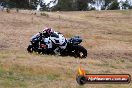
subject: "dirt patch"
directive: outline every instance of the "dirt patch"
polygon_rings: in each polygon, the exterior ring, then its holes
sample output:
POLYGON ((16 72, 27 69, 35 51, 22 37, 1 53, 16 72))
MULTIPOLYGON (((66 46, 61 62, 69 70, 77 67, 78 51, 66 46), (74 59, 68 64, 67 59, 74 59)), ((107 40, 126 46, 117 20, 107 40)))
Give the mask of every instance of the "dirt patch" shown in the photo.
POLYGON ((110 58, 108 59, 113 59, 114 60, 118 58, 123 59, 121 58, 126 59, 127 59, 131 61, 132 63, 132 51, 128 52, 117 51, 113 51, 107 50, 106 51, 102 52, 104 51, 97 51, 99 52, 95 51, 90 51, 89 53, 89 57, 95 59, 105 59, 103 58, 107 59, 110 58))

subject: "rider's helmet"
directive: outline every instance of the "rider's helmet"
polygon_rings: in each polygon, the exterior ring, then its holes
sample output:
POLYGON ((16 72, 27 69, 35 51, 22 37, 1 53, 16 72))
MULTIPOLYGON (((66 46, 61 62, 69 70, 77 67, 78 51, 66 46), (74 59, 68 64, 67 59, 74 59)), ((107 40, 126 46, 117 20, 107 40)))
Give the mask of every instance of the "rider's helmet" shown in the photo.
POLYGON ((46 34, 50 36, 53 32, 54 31, 50 28, 46 28, 42 31, 45 35, 46 34))

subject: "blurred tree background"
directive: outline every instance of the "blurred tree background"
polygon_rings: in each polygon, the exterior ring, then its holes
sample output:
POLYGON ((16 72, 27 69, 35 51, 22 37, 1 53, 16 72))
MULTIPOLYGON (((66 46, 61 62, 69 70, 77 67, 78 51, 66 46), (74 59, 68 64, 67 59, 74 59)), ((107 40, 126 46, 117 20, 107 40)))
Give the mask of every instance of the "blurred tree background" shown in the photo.
POLYGON ((100 10, 113 10, 121 8, 119 7, 121 3, 123 9, 131 9, 132 7, 131 2, 130 4, 130 0, 127 0, 123 2, 119 2, 118 0, 55 0, 49 1, 51 2, 47 4, 46 5, 45 0, 0 0, 0 5, 8 8, 13 8, 28 9, 36 9, 38 4, 41 6, 41 10, 52 11, 50 10, 55 11, 80 11, 95 10, 100 8, 100 10), (56 4, 52 7, 50 7, 50 3, 55 3, 57 2, 57 4, 56 4))

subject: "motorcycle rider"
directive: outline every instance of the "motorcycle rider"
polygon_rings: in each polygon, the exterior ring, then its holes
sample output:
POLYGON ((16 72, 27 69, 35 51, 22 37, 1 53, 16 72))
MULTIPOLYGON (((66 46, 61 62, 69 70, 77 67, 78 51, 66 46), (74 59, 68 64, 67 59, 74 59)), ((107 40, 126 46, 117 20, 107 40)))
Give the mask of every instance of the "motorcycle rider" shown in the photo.
MULTIPOLYGON (((31 40, 40 38, 41 41, 39 43, 43 42, 45 45, 47 45, 46 42, 47 44, 47 39, 46 38, 50 37, 50 36, 53 31, 53 29, 49 28, 44 28, 43 31, 40 32, 32 36, 31 40)), ((44 47, 48 48, 46 46, 44 47)))
MULTIPOLYGON (((45 48, 49 48, 47 49, 52 50, 53 46, 52 42, 49 38, 52 34, 53 33, 61 34, 63 36, 60 32, 56 32, 52 30, 54 29, 49 28, 45 28, 44 30, 36 34, 31 38, 33 39, 34 38, 41 37, 40 41, 41 40, 43 40, 39 42, 42 42, 46 45, 45 48)), ((54 48, 54 53, 58 55, 60 55, 61 52, 66 48, 67 44, 66 42, 62 44, 60 44, 55 50, 54 48)))
POLYGON ((45 38, 51 37, 50 36, 53 31, 53 29, 49 28, 45 28, 44 30, 34 35, 33 35, 31 39, 36 38, 42 36, 45 38))

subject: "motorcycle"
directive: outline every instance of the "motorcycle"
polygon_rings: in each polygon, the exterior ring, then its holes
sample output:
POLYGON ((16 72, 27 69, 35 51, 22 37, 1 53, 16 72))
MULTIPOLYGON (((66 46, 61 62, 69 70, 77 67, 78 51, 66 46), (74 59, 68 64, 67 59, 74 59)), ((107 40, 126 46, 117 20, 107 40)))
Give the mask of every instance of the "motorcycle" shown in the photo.
POLYGON ((71 38, 67 39, 69 38, 65 39, 64 37, 61 33, 56 32, 52 33, 50 37, 46 38, 45 38, 47 42, 47 43, 51 43, 47 45, 44 41, 43 36, 40 32, 40 36, 33 38, 32 37, 29 45, 27 49, 27 50, 29 53, 36 52, 44 54, 55 54, 54 50, 58 47, 63 46, 61 47, 66 46, 64 50, 60 51, 62 50, 59 51, 58 49, 58 53, 59 52, 61 56, 73 56, 77 58, 77 57, 82 58, 86 58, 87 56, 87 50, 82 46, 79 44, 82 42, 82 38, 79 36, 75 36, 71 38), (48 46, 49 45, 51 46, 48 46))

